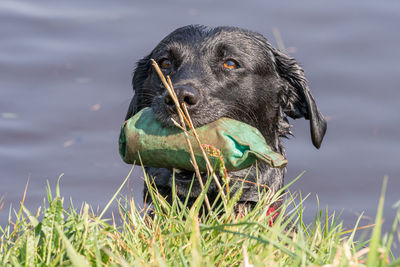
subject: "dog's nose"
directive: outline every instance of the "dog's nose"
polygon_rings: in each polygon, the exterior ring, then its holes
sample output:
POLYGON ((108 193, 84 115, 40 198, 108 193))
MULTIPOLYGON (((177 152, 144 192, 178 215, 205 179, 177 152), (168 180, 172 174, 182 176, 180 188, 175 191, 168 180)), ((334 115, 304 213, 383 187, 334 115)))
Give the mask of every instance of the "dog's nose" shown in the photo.
MULTIPOLYGON (((192 87, 188 86, 180 86, 174 88, 176 94, 179 102, 180 104, 184 103, 187 107, 189 109, 193 109, 198 104, 200 100, 200 96, 197 90, 192 87)), ((175 106, 174 102, 172 98, 169 94, 167 94, 164 100, 166 105, 170 107, 174 107, 175 106)))

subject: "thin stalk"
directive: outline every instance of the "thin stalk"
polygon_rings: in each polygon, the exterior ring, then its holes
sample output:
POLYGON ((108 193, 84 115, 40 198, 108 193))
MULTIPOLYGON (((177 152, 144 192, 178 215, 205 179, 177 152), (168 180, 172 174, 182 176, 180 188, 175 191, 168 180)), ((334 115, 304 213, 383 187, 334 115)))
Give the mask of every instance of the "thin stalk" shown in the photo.
MULTIPOLYGON (((196 176, 197 177, 202 190, 204 190, 204 185, 201 176, 193 150, 186 127, 185 120, 188 122, 187 118, 185 118, 184 114, 181 108, 177 97, 174 90, 173 89, 172 83, 169 77, 167 77, 169 82, 170 83, 168 83, 160 69, 158 65, 154 60, 155 59, 150 59, 152 60, 152 64, 161 80, 165 88, 166 88, 174 102, 178 112, 177 112, 179 116, 181 125, 175 125, 178 127, 182 129, 184 133, 187 144, 189 148, 191 159, 192 164, 195 170, 196 176)), ((207 195, 205 195, 205 199, 206 206, 209 212, 211 211, 211 206, 208 199, 207 195)))
POLYGON ((190 117, 187 109, 185 103, 182 103, 183 109, 190 123, 189 125, 188 125, 192 132, 201 150, 203 156, 205 160, 207 166, 210 172, 211 174, 212 172, 213 178, 214 180, 221 193, 221 195, 225 205, 226 205, 226 197, 223 189, 220 183, 219 182, 217 177, 210 162, 206 153, 203 148, 199 138, 196 132, 191 119, 190 117))

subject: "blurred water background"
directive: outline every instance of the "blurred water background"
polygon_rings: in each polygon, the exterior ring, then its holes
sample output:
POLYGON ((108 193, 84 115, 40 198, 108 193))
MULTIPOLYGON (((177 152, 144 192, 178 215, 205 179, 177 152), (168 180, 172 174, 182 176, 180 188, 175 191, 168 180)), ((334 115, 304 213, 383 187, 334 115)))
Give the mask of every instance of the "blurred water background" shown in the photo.
MULTIPOLYGON (((346 227, 351 228, 360 214, 365 213, 360 225, 370 224, 375 214, 383 178, 386 174, 389 178, 385 209, 385 230, 389 231, 395 212, 391 206, 400 199, 400 106, 400 33, 400 4, 396 1, 248 1, 124 1, 34 1, 11 1, 1 0, 0 5, 0 194, 4 205, 0 215, 0 225, 6 225, 10 205, 18 209, 28 177, 30 181, 24 205, 35 211, 43 202, 47 179, 54 188, 59 175, 64 173, 61 183, 62 195, 78 206, 84 201, 102 210, 131 169, 120 160, 117 147, 119 129, 133 93, 130 84, 135 62, 150 51, 167 33, 186 24, 231 25, 246 28, 262 33, 277 47, 282 41, 288 52, 302 64, 306 72, 311 90, 321 111, 329 120, 327 134, 320 150, 316 150, 310 142, 308 120, 293 121, 295 137, 285 141, 289 162, 286 183, 302 172, 307 171, 291 189, 304 195, 312 193, 306 203, 306 221, 311 222, 317 208, 316 193, 322 206, 341 213, 346 227)), ((140 168, 136 168, 127 188, 123 193, 133 192, 136 202, 141 205, 142 179, 140 168)))

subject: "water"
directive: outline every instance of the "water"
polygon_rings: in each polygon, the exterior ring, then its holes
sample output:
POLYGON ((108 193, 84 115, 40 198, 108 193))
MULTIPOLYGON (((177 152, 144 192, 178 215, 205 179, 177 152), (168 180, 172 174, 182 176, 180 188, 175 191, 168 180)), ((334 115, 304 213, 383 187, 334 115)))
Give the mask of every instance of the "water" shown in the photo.
MULTIPOLYGON (((6 225, 10 205, 18 208, 28 176, 30 180, 25 205, 34 211, 42 204, 47 179, 53 188, 59 176, 64 173, 61 183, 62 195, 78 206, 84 201, 102 210, 131 169, 121 161, 117 149, 118 132, 132 95, 130 81, 135 62, 151 50, 167 33, 185 24, 230 25, 243 27, 262 33, 275 44, 273 30, 278 29, 285 45, 304 67, 314 96, 320 109, 329 119, 328 132, 320 150, 312 148, 307 121, 301 120, 293 122, 295 137, 285 141, 289 160, 287 182, 306 169, 305 175, 291 188, 303 194, 312 193, 306 203, 306 219, 310 223, 316 210, 315 193, 319 196, 320 206, 342 212, 346 227, 352 227, 358 215, 364 211, 362 225, 369 224, 375 215, 383 177, 387 174, 389 181, 385 209, 385 229, 388 230, 395 214, 391 206, 400 199, 400 166, 399 161, 400 141, 400 92, 399 88, 400 36, 397 32, 400 25, 400 5, 394 1, 377 2, 359 1, 305 1, 288 3, 257 1, 231 1, 227 4, 210 1, 191 3, 187 1, 155 1, 131 3, 72 1, 65 2, 43 1, 39 4, 26 1, 2 1, 0 5, 0 194, 6 201, 0 215, 0 225, 6 225)), ((132 191, 137 202, 141 201, 142 180, 138 167, 126 192, 132 191)))

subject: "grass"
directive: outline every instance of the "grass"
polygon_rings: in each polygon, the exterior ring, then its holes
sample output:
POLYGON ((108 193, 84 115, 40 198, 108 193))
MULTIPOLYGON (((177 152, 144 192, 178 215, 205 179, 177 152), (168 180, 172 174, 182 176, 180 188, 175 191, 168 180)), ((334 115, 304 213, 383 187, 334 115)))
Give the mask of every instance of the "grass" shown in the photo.
MULTIPOLYGON (((83 204, 79 210, 71 204, 66 206, 61 196, 59 183, 53 195, 48 185, 46 203, 34 215, 23 206, 11 216, 7 225, 1 229, 0 258, 0 266, 171 266, 347 266, 400 266, 400 258, 395 258, 391 252, 395 236, 399 237, 400 231, 397 225, 400 215, 399 209, 390 234, 381 235, 384 190, 387 184, 384 182, 375 225, 368 241, 358 241, 354 239, 359 220, 356 222, 355 229, 346 231, 338 217, 326 209, 318 209, 314 220, 310 225, 303 221, 303 199, 294 200, 289 193, 273 226, 269 226, 270 217, 266 215, 270 203, 278 197, 264 194, 253 210, 246 212, 241 217, 235 216, 234 207, 240 195, 240 191, 226 202, 226 206, 213 207, 208 215, 201 213, 200 207, 204 202, 204 190, 197 200, 196 205, 189 209, 185 203, 174 196, 171 206, 163 199, 145 176, 154 204, 154 217, 149 216, 145 211, 137 209, 132 197, 126 198, 118 196, 123 184, 100 215, 96 215, 88 204, 83 204), (104 218, 105 211, 113 201, 118 201, 120 220, 104 218), (297 232, 292 229, 297 228, 297 232)), ((206 190, 212 178, 204 185, 206 190)))

